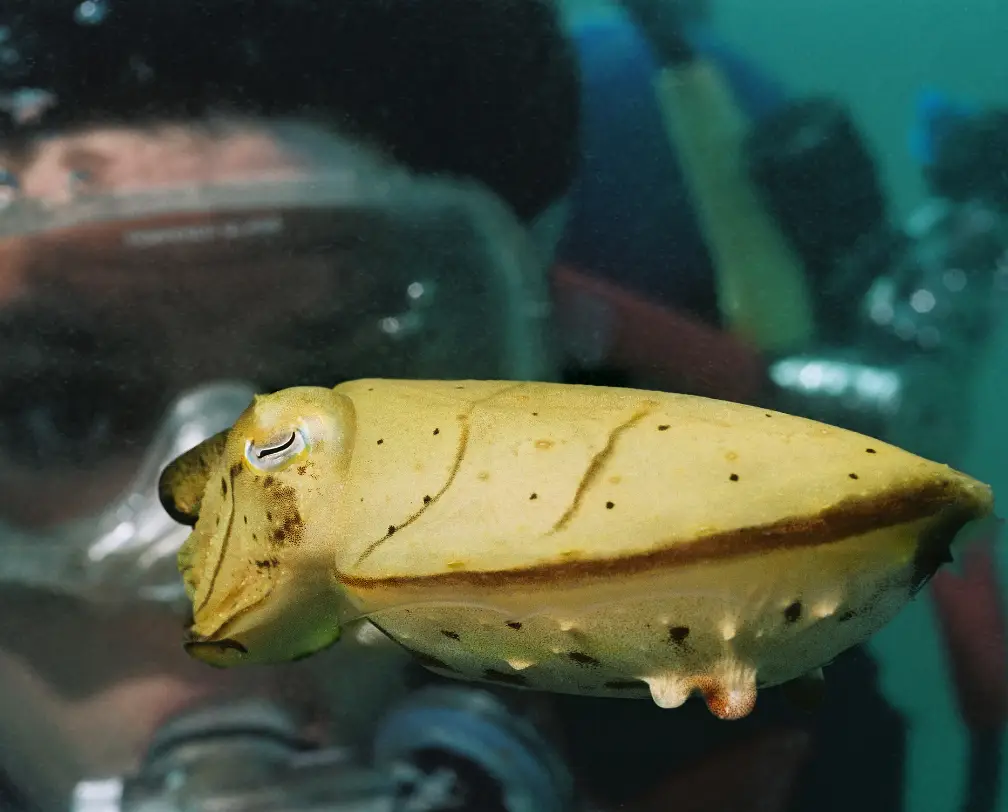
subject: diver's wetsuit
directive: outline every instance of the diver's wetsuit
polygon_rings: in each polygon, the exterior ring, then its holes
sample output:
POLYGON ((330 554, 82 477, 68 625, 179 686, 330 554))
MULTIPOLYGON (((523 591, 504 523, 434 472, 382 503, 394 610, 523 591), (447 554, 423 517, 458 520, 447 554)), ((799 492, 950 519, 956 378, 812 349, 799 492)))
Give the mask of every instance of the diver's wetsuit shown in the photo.
MULTIPOLYGON (((715 298, 714 272, 689 199, 681 169, 670 149, 661 113, 656 104, 652 79, 658 66, 641 32, 627 20, 609 13, 574 21, 570 34, 576 48, 581 75, 581 135, 578 171, 570 193, 570 217, 557 255, 560 262, 606 278, 655 301, 700 316, 715 325, 719 320, 715 298)), ((714 61, 727 78, 740 109, 753 120, 777 110, 788 100, 783 88, 698 25, 690 27, 688 40, 698 56, 714 61)))

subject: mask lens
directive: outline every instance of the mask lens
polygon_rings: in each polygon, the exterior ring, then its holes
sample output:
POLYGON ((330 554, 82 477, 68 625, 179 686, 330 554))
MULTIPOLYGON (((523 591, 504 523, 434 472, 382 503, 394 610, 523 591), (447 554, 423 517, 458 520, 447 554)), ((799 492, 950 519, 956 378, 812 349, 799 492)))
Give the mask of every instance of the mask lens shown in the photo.
POLYGON ((248 204, 218 211, 187 210, 75 222, 63 212, 64 226, 0 239, 0 542, 4 526, 43 540, 81 535, 72 546, 87 550, 91 563, 113 551, 157 547, 153 525, 165 519, 155 491, 160 466, 231 422, 177 445, 189 429, 178 413, 179 397, 223 380, 248 382, 261 392, 297 385, 330 385, 358 377, 453 378, 549 378, 541 336, 544 294, 524 232, 489 196, 410 181, 399 195, 394 184, 364 186, 378 197, 362 200, 361 189, 338 186, 328 202, 280 207, 248 204))

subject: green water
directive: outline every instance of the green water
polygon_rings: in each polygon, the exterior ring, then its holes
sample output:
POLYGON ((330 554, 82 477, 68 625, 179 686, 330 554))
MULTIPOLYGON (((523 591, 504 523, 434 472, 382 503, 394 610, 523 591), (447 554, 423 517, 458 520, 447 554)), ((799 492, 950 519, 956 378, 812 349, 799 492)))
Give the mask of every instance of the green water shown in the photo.
MULTIPOLYGON (((721 36, 796 93, 826 94, 841 98, 849 105, 874 155, 895 219, 903 219, 920 203, 925 189, 908 144, 916 94, 928 86, 983 106, 1008 104, 1008 61, 1005 57, 1005 41, 1008 36, 1008 3, 998 0, 888 0, 761 0, 714 0, 712 21, 721 36)), ((957 809, 962 802, 967 765, 967 733, 959 717, 929 595, 925 594, 876 637, 872 646, 882 670, 883 685, 890 701, 908 718, 908 735, 906 812, 935 812, 957 809)), ((961 467, 992 485, 996 494, 1008 494, 1008 319, 989 346, 975 390, 962 396, 972 398, 972 440, 961 467)), ((570 0, 571 14, 602 11, 608 4, 594 0, 570 0)), ((998 548, 999 575, 1004 591, 1008 591, 1008 556, 1004 542, 998 548)), ((1008 792, 1002 787, 1000 808, 1008 810, 1008 792)), ((1008 775, 1008 752, 1004 753, 1002 775, 1008 775)))

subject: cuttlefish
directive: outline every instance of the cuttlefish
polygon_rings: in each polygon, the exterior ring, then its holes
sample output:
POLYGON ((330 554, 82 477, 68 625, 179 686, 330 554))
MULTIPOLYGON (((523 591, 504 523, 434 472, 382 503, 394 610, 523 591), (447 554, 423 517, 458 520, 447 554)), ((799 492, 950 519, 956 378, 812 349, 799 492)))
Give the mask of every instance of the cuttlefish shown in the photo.
POLYGON ((929 581, 965 527, 993 515, 991 488, 964 474, 862 434, 766 409, 692 396, 631 389, 510 381, 422 381, 377 379, 348 381, 333 388, 299 387, 257 397, 231 429, 192 449, 167 467, 161 479, 161 501, 175 518, 194 527, 178 558, 194 614, 186 647, 192 656, 218 666, 291 661, 334 644, 346 624, 368 621, 439 675, 549 691, 619 697, 649 697, 662 708, 674 708, 698 693, 717 717, 735 720, 751 712, 759 687, 820 678, 822 666, 890 621, 929 581))

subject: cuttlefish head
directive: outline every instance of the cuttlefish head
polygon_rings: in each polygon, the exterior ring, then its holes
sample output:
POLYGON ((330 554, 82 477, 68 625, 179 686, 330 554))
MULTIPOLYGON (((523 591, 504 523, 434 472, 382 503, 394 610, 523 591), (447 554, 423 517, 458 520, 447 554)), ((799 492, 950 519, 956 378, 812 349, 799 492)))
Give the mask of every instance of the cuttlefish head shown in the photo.
POLYGON ((160 477, 159 492, 162 504, 173 518, 194 528, 178 553, 178 565, 193 612, 185 648, 191 656, 220 668, 245 663, 279 662, 299 659, 326 647, 340 638, 339 599, 334 586, 322 529, 331 530, 352 449, 356 420, 350 399, 324 388, 300 387, 256 397, 232 428, 206 440, 169 464, 160 477))

